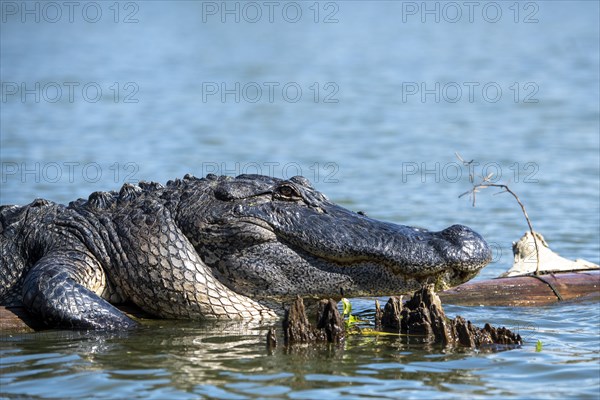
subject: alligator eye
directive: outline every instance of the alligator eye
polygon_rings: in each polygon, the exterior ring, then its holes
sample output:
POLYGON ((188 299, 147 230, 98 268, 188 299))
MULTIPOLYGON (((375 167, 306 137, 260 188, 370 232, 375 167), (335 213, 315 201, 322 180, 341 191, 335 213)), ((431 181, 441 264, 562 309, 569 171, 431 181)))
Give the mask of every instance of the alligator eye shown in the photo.
POLYGON ((301 198, 301 196, 299 192, 298 192, 296 188, 290 185, 282 185, 277 188, 276 195, 277 193, 278 197, 290 200, 291 199, 297 199, 301 198))

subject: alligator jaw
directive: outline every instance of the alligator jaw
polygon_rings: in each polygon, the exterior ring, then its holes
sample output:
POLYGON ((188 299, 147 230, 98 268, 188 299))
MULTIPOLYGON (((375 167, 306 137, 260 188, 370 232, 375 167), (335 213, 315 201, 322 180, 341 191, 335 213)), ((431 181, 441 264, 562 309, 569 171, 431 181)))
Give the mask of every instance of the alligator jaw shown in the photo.
POLYGON ((211 188, 211 207, 191 196, 187 197, 179 215, 183 232, 189 238, 197 252, 218 280, 230 290, 261 302, 286 302, 298 296, 305 298, 379 296, 407 293, 416 290, 426 283, 433 283, 439 288, 456 286, 473 277, 491 258, 490 250, 481 236, 465 226, 455 225, 438 232, 380 221, 346 209, 330 201, 302 178, 283 180, 261 176, 244 175, 236 178, 211 178, 207 183, 211 188))
MULTIPOLYGON (((272 214, 247 212, 238 215, 234 224, 237 230, 251 232, 253 236, 249 247, 238 252, 228 261, 231 265, 224 270, 227 280, 233 281, 228 286, 240 290, 253 292, 253 296, 263 299, 302 296, 322 296, 336 297, 342 292, 349 296, 380 296, 406 293, 418 289, 422 284, 433 283, 438 290, 453 287, 472 279, 490 260, 491 253, 486 243, 477 233, 462 225, 455 225, 438 232, 374 220, 330 204, 320 206, 327 213, 317 212, 310 208, 300 206, 292 212, 288 209, 280 210, 269 209, 272 214), (268 215, 276 215, 280 218, 268 219, 268 215), (246 281, 239 279, 242 272, 246 281)), ((223 259, 222 255, 210 259, 223 259)))

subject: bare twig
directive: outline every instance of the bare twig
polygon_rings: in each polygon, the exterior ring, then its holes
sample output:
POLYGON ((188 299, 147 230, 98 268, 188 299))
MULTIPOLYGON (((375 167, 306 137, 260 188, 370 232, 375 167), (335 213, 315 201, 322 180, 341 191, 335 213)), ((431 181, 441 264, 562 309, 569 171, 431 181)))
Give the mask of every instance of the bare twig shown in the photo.
POLYGON ((466 162, 458 153, 455 153, 456 156, 463 164, 469 168, 469 182, 473 185, 472 189, 461 194, 459 198, 469 194, 472 196, 472 203, 474 208, 476 204, 476 193, 478 193, 480 189, 484 189, 490 187, 502 188, 504 190, 496 194, 508 192, 510 194, 515 198, 521 208, 526 220, 531 234, 533 238, 536 252, 536 260, 537 262, 535 275, 539 275, 540 259, 537 239, 529 217, 523 204, 520 199, 507 185, 492 183, 493 174, 489 174, 488 176, 482 178, 481 182, 475 184, 474 174, 471 170, 471 164, 475 161, 473 160, 466 162))

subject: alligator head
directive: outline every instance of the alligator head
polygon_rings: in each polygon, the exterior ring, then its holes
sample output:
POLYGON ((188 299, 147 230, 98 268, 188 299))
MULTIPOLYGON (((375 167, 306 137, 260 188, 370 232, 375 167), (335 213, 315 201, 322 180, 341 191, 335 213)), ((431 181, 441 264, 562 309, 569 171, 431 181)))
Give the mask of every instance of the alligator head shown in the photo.
POLYGON ((299 176, 286 180, 256 175, 242 175, 235 178, 210 175, 203 179, 188 177, 184 178, 186 189, 179 201, 177 218, 178 225, 191 242, 202 259, 222 283, 233 291, 259 301, 285 301, 299 296, 307 298, 377 296, 400 294, 418 289, 424 283, 435 283, 438 289, 454 286, 471 279, 492 259, 490 249, 480 235, 465 226, 455 225, 438 232, 378 221, 336 205, 312 187, 308 180, 299 176))

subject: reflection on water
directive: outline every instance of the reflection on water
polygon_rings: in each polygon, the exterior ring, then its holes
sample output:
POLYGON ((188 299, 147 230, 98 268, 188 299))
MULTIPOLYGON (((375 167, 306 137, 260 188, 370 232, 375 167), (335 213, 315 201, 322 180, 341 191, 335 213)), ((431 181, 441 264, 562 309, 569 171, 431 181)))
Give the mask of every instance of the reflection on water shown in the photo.
MULTIPOLYGON (((370 338, 350 337, 345 344, 338 346, 327 345, 299 346, 289 349, 279 348, 269 355, 264 344, 265 330, 237 329, 233 327, 211 326, 196 328, 190 322, 166 326, 153 326, 147 330, 124 335, 59 332, 30 335, 3 341, 3 378, 12 393, 18 393, 33 382, 42 383, 48 392, 57 382, 94 380, 99 373, 104 377, 99 384, 131 385, 143 390, 176 390, 215 396, 219 389, 240 394, 261 394, 261 390, 268 390, 264 394, 276 395, 293 391, 300 397, 309 396, 325 382, 330 390, 345 392, 349 385, 360 385, 362 391, 380 395, 391 390, 413 389, 438 390, 444 385, 470 384, 480 386, 480 380, 468 370, 450 371, 427 366, 434 349, 416 345, 408 345, 398 338, 370 338), (19 385, 21 379, 30 384, 19 385)), ((435 363, 463 359, 474 352, 468 351, 445 354, 435 358, 435 363)), ((70 387, 68 396, 76 394, 77 388, 70 387)), ((43 393, 25 392, 31 395, 43 393)))
MULTIPOLYGON (((458 195, 469 189, 468 170, 458 163, 454 152, 479 162, 474 174, 496 173, 523 199, 534 226, 560 255, 600 262, 599 139, 598 2, 497 2, 502 12, 498 22, 489 22, 481 13, 488 2, 480 3, 470 22, 466 8, 456 23, 421 14, 421 2, 298 2, 304 13, 301 21, 222 22, 219 14, 203 19, 203 8, 224 2, 97 2, 104 12, 99 22, 68 21, 66 8, 58 22, 20 20, 22 4, 35 11, 35 2, 6 2, 16 13, 3 14, 0 29, 2 94, 0 114, 1 204, 26 204, 38 196, 65 203, 98 190, 118 189, 125 182, 148 180, 163 182, 186 174, 260 172, 282 177, 303 174, 334 201, 377 218, 436 230, 460 222, 480 232, 496 250, 494 262, 484 269, 478 279, 497 276, 512 264, 511 244, 528 228, 511 196, 481 192, 476 209, 458 195), (103 90, 97 102, 81 90, 85 85, 103 90), (284 96, 283 87, 303 90, 296 102, 284 96), (324 23, 324 17, 337 8, 334 23, 324 23), (134 10, 137 23, 122 22, 134 10), (62 97, 50 91, 61 87, 62 97), (76 89, 71 100, 68 85, 76 89), (268 85, 276 89, 271 100, 268 85)), ((534 309, 447 307, 448 315, 460 314, 480 325, 488 321, 528 333, 524 347, 496 354, 427 348, 392 338, 351 337, 342 347, 300 348, 268 354, 263 345, 264 330, 190 323, 156 322, 139 331, 121 335, 56 332, 1 337, 0 346, 0 396, 55 398, 199 398, 289 397, 474 398, 597 397, 600 384, 598 334, 600 316, 597 304, 568 304, 534 309), (535 353, 536 340, 543 341, 543 352, 535 353)), ((364 318, 372 318, 372 301, 354 300, 353 305, 364 318)), ((445 3, 431 2, 425 6, 442 10, 445 3)))
MULTIPOLYGON (((318 398, 324 396, 372 396, 382 398, 421 397, 462 398, 466 395, 529 398, 545 394, 545 385, 552 384, 555 395, 571 392, 575 381, 579 395, 595 396, 598 386, 599 345, 590 341, 597 331, 597 314, 578 304, 543 308, 543 318, 536 317, 536 326, 524 327, 530 334, 521 348, 502 352, 482 352, 470 349, 445 349, 436 345, 416 344, 407 337, 381 337, 351 336, 341 345, 301 345, 290 348, 279 347, 272 352, 266 350, 265 339, 268 326, 164 321, 152 321, 141 330, 127 333, 109 334, 56 331, 2 338, 1 344, 3 393, 45 397, 58 393, 65 397, 87 396, 91 393, 124 396, 154 396, 160 398, 193 398, 195 394, 216 398, 278 396, 297 398, 318 398), (543 342, 543 351, 537 353, 534 346, 539 339, 543 342)), ((514 327, 531 320, 539 310, 495 308, 488 310, 447 306, 448 314, 459 313, 480 325, 489 320, 514 327)), ((357 300, 359 309, 367 304, 357 300)), ((371 317, 366 313, 358 315, 366 319, 371 317)))

